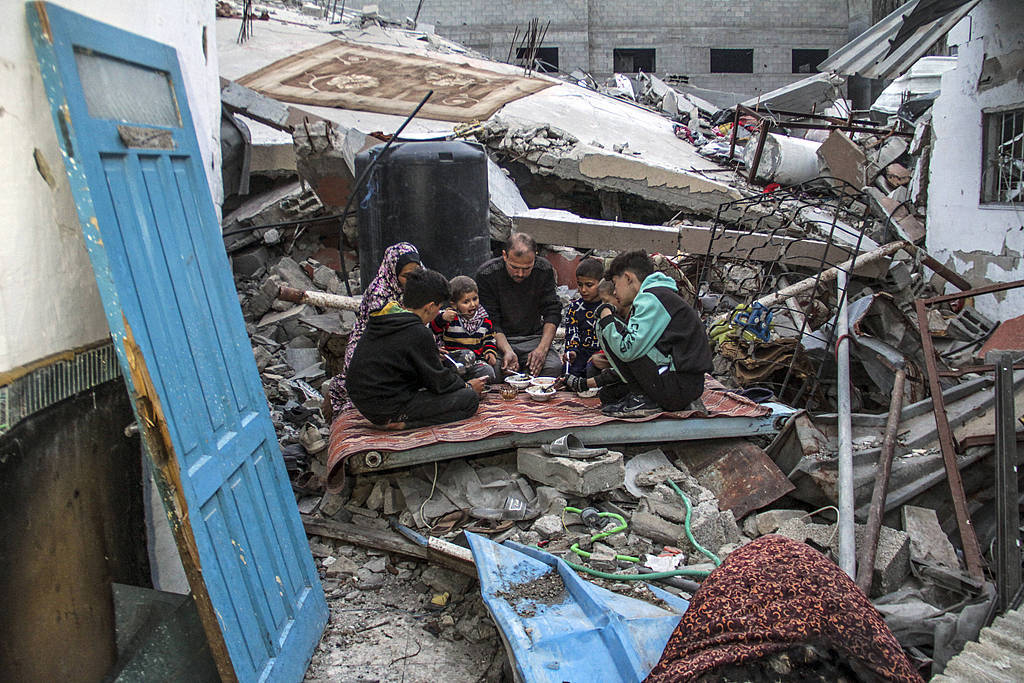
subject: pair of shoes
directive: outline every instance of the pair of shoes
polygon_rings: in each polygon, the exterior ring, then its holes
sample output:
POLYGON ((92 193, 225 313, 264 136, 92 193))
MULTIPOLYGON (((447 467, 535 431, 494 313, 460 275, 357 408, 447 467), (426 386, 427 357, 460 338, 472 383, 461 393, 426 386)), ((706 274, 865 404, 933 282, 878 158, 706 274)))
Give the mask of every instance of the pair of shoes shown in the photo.
POLYGON ((646 396, 638 393, 632 393, 625 397, 622 401, 606 405, 602 407, 601 411, 605 416, 620 418, 631 418, 646 417, 663 412, 662 408, 646 396))

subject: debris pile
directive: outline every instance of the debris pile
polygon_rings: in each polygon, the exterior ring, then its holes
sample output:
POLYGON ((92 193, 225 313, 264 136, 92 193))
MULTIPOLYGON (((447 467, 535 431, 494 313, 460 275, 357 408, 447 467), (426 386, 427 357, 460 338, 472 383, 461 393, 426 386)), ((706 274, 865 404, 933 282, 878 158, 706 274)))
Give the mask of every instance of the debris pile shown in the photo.
MULTIPOLYGON (((323 491, 329 429, 320 410, 325 381, 339 371, 357 300, 318 306, 281 289, 340 297, 359 293, 356 219, 332 214, 367 191, 356 186, 355 154, 390 138, 399 124, 383 112, 316 109, 333 122, 292 107, 285 137, 294 150, 298 178, 254 178, 252 195, 224 220, 226 243, 271 413, 328 593, 338 606, 383 603, 405 612, 400 633, 363 615, 336 620, 314 664, 325 675, 341 656, 392 637, 452 649, 497 680, 505 656, 471 580, 434 564, 471 574, 464 531, 544 549, 613 591, 637 596, 640 583, 615 576, 655 573, 671 593, 691 595, 703 577, 737 548, 767 533, 788 536, 840 559, 839 510, 847 493, 853 501, 857 553, 878 538, 863 588, 921 669, 937 673, 988 621, 1003 575, 983 571, 1004 544, 991 474, 1004 458, 995 438, 1008 413, 999 410, 988 351, 1022 349, 1017 337, 980 313, 975 297, 944 295, 973 285, 924 251, 932 137, 930 103, 904 108, 890 118, 849 109, 838 73, 820 74, 754 101, 718 105, 671 79, 617 73, 605 86, 577 71, 530 95, 509 101, 482 120, 425 120, 415 139, 476 140, 487 149, 491 236, 496 247, 513 229, 533 233, 558 274, 563 301, 575 293, 574 265, 583 255, 603 257, 643 244, 701 312, 714 348, 714 378, 748 399, 801 409, 774 435, 612 445, 589 454, 527 447, 348 477, 340 494, 323 491), (840 449, 852 445, 852 483, 841 483, 840 449), (872 491, 888 457, 888 485, 879 507, 872 491), (842 440, 839 411, 852 410, 852 439, 842 440), (849 382, 841 381, 839 354, 849 348, 849 382)), ((346 39, 380 43, 436 58, 458 50, 385 18, 373 7, 345 11, 340 30, 346 39)), ((1024 371, 1010 371, 1010 394, 1024 393, 1024 371)), ((497 74, 514 74, 508 65, 492 64, 497 74)))

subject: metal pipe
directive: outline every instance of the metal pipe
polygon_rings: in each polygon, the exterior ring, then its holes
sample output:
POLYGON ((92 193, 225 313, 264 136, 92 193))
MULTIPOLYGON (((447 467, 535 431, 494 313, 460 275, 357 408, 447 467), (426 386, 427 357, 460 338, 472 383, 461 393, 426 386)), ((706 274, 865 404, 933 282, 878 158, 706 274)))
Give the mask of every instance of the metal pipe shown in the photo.
POLYGON ((877 545, 885 507, 903 403, 906 375, 905 368, 898 368, 895 377, 883 442, 875 475, 875 482, 871 500, 865 536, 858 563, 856 584, 867 596, 869 592, 875 564, 877 545))
POLYGON ((837 274, 836 281, 839 303, 836 349, 838 370, 837 375, 838 387, 838 428, 839 450, 838 455, 839 567, 854 579, 856 574, 856 552, 855 543, 853 461, 850 392, 850 363, 847 294, 847 271, 841 271, 837 274))
POLYGON ((361 302, 360 298, 337 295, 316 291, 308 291, 287 287, 281 287, 276 298, 282 300, 300 304, 307 304, 323 308, 352 311, 358 311, 361 302))
POLYGON ((1000 610, 1006 610, 1022 583, 1020 536, 1020 526, 1017 460, 1016 410, 1014 404, 1013 352, 990 352, 986 360, 995 364, 995 424, 996 440, 995 457, 996 539, 994 555, 998 593, 997 603, 1000 610))
POLYGON ((835 280, 840 272, 852 274, 863 268, 873 265, 889 257, 907 245, 904 240, 889 243, 869 252, 864 253, 815 275, 761 298, 756 301, 766 307, 772 307, 788 299, 814 289, 818 284, 825 285, 835 280))

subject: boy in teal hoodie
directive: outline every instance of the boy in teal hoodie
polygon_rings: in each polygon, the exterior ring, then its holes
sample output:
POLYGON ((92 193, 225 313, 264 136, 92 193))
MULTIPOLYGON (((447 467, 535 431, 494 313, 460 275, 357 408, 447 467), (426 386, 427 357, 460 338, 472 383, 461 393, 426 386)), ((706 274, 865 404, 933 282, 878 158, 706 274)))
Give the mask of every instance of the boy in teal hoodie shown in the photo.
POLYGON ((703 323, 695 310, 680 297, 675 281, 656 270, 653 262, 644 250, 621 253, 610 263, 606 276, 615 284, 615 293, 622 308, 630 307, 628 322, 618 318, 611 306, 604 306, 598 311, 599 342, 624 384, 604 387, 601 391, 602 412, 612 417, 643 417, 661 412, 685 409, 703 393, 704 375, 712 369, 712 354, 703 323))

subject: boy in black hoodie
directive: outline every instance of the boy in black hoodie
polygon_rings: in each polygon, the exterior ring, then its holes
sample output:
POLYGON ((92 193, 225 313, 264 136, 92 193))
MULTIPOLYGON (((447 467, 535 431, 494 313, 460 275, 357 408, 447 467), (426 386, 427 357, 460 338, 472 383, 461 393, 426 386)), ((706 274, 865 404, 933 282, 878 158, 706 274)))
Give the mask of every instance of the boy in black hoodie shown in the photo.
POLYGON ((353 354, 346 379, 349 396, 359 412, 378 428, 390 430, 411 429, 465 419, 475 414, 485 383, 484 377, 464 382, 453 369, 442 366, 435 337, 427 327, 450 297, 449 285, 444 276, 435 271, 421 269, 408 276, 403 295, 403 305, 393 301, 370 316, 366 329, 353 354))

